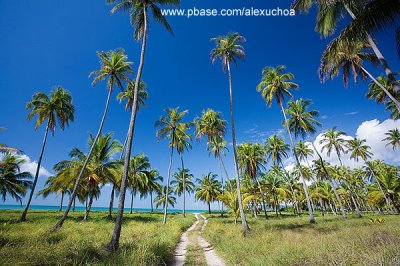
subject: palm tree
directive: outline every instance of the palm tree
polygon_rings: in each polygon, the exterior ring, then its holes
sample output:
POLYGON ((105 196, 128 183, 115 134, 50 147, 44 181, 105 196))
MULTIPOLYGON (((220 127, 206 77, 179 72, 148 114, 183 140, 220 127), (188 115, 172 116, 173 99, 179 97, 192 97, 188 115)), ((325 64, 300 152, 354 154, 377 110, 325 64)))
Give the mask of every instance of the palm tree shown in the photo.
POLYGON ((239 145, 237 150, 238 154, 238 160, 239 164, 242 174, 246 174, 251 180, 255 180, 258 186, 259 191, 262 199, 262 202, 265 218, 268 219, 268 215, 267 213, 264 195, 260 182, 258 177, 265 168, 264 165, 266 161, 264 157, 265 155, 265 150, 260 144, 248 143, 243 143, 239 145))
POLYGON ((161 185, 159 184, 163 181, 163 177, 159 175, 159 173, 156 169, 152 169, 149 171, 148 180, 147 193, 150 194, 151 212, 153 212, 153 192, 159 192, 161 189, 161 185))
POLYGON ((368 61, 375 65, 377 60, 375 54, 365 51, 371 47, 366 41, 360 41, 352 44, 346 43, 336 43, 340 41, 338 39, 330 44, 322 56, 319 71, 321 81, 323 82, 328 78, 332 79, 340 73, 341 70, 343 77, 344 86, 347 87, 349 77, 352 73, 356 84, 359 76, 365 81, 369 77, 386 95, 390 100, 394 102, 400 111, 400 103, 394 96, 395 94, 390 93, 388 89, 383 86, 363 65, 364 61, 368 61))
POLYGON ((70 200, 62 217, 55 226, 56 229, 61 228, 64 222, 67 217, 74 199, 77 193, 79 185, 85 170, 90 160, 97 142, 101 134, 107 114, 109 103, 113 89, 116 85, 123 91, 123 81, 128 83, 131 81, 127 75, 133 72, 130 66, 133 63, 128 61, 128 57, 124 53, 123 49, 117 49, 119 50, 105 52, 101 51, 97 52, 100 62, 100 69, 90 73, 89 77, 94 76, 92 84, 94 86, 100 81, 107 80, 107 86, 108 94, 103 114, 98 131, 87 154, 84 162, 73 189, 70 200))
POLYGON ((166 19, 161 12, 159 6, 172 5, 179 5, 181 1, 177 0, 106 0, 107 3, 113 3, 118 2, 111 11, 111 13, 118 11, 129 12, 130 16, 130 21, 134 29, 134 39, 142 41, 140 57, 137 74, 135 79, 134 88, 132 108, 130 119, 129 127, 126 139, 127 146, 124 161, 123 176, 122 176, 117 216, 112 237, 108 245, 108 249, 115 250, 119 247, 119 240, 121 231, 125 197, 126 187, 126 182, 128 175, 130 158, 135 125, 138 101, 138 95, 139 85, 142 80, 142 75, 147 39, 149 18, 148 13, 150 9, 155 21, 161 23, 167 30, 167 31, 172 33, 172 29, 166 19))
POLYGON ((400 179, 398 173, 398 169, 395 167, 380 163, 378 168, 377 179, 378 177, 378 182, 381 183, 384 192, 383 195, 388 195, 392 202, 396 211, 396 214, 400 212, 399 196, 400 190, 400 179))
POLYGON ((375 173, 372 167, 370 167, 369 160, 371 158, 372 154, 369 150, 371 149, 370 146, 366 145, 366 141, 367 140, 363 139, 353 138, 355 139, 348 140, 347 143, 347 147, 350 153, 350 159, 354 159, 357 163, 358 162, 360 157, 364 162, 374 178, 377 182, 380 189, 385 199, 387 205, 390 211, 393 211, 389 200, 386 196, 383 190, 379 181, 376 177, 375 173))
MULTIPOLYGON (((127 111, 132 109, 134 89, 134 84, 131 82, 129 82, 126 89, 118 94, 117 97, 120 101, 120 103, 126 99, 126 103, 125 107, 127 111)), ((114 203, 114 199, 115 189, 119 189, 121 181, 121 177, 116 178, 118 179, 112 180, 113 186, 111 192, 109 208, 109 210, 107 218, 110 220, 112 219, 112 212, 114 203)), ((138 95, 138 100, 137 111, 139 111, 140 107, 145 105, 145 100, 147 99, 148 95, 148 94, 146 90, 146 84, 142 81, 139 86, 138 95)), ((126 138, 125 141, 123 145, 123 150, 120 155, 120 161, 123 161, 124 151, 126 147, 126 138)))
MULTIPOLYGON (((315 4, 318 6, 316 30, 321 33, 324 37, 328 36, 334 33, 340 20, 344 18, 347 13, 352 19, 351 23, 341 31, 339 37, 333 41, 337 43, 341 42, 351 44, 358 41, 366 39, 384 69, 386 74, 397 93, 400 89, 400 85, 396 83, 395 74, 390 68, 386 60, 370 34, 371 31, 381 30, 395 24, 399 8, 399 3, 396 1, 385 0, 381 1, 376 0, 372 1, 339 0, 333 2, 329 0, 294 0, 293 6, 296 11, 307 11, 315 4)), ((331 47, 332 45, 327 46, 331 47)))
POLYGON ((344 207, 333 183, 333 179, 331 178, 329 172, 325 169, 325 164, 319 152, 316 148, 313 141, 311 139, 311 135, 315 134, 316 130, 316 126, 320 126, 321 124, 317 119, 320 113, 316 110, 309 110, 309 106, 313 103, 309 100, 300 99, 295 101, 289 101, 288 107, 285 111, 289 116, 288 121, 288 125, 291 131, 294 133, 295 137, 301 136, 303 139, 307 138, 312 145, 313 149, 319 158, 319 162, 326 177, 331 183, 336 198, 340 206, 342 215, 342 219, 346 220, 346 213, 344 207))
POLYGON ((42 194, 43 198, 47 198, 50 194, 55 193, 56 193, 56 197, 57 196, 61 194, 61 197, 59 211, 62 211, 63 202, 65 194, 68 194, 70 191, 68 186, 64 184, 63 180, 59 180, 61 179, 56 175, 57 176, 52 176, 47 179, 45 183, 45 188, 41 190, 36 194, 41 196, 42 194))
MULTIPOLYGON (((192 140, 192 136, 188 133, 187 132, 193 124, 193 123, 188 122, 180 125, 181 129, 177 131, 178 135, 178 140, 176 148, 177 148, 177 152, 180 156, 181 162, 181 169, 185 169, 184 166, 183 153, 185 150, 187 151, 192 148, 190 141, 192 140)), ((184 204, 183 213, 183 217, 186 217, 185 208, 186 198, 186 194, 187 193, 183 192, 183 206, 184 204)), ((186 180, 187 179, 183 178, 183 189, 185 192, 186 183, 185 185, 186 180)))
MULTIPOLYGON (((202 136, 207 136, 207 150, 212 154, 219 160, 220 167, 223 168, 226 176, 229 179, 228 174, 221 155, 225 155, 226 146, 227 142, 222 139, 225 137, 226 130, 226 126, 227 122, 223 118, 222 114, 211 109, 206 109, 208 110, 202 112, 202 117, 196 117, 194 122, 196 131, 195 135, 197 140, 200 140, 202 136)), ((221 183, 224 183, 222 175, 221 176, 221 183)))
POLYGON ((187 168, 181 169, 183 168, 178 168, 178 171, 173 174, 174 180, 171 181, 171 185, 174 189, 174 193, 179 196, 179 197, 183 195, 184 196, 183 205, 183 212, 185 218, 185 195, 186 191, 189 195, 190 194, 194 192, 195 185, 194 184, 191 180, 193 179, 193 174, 191 174, 187 168))
POLYGON ((33 176, 28 172, 21 172, 20 167, 26 162, 18 156, 7 152, 2 157, 0 164, 0 195, 5 202, 7 194, 18 201, 22 204, 22 197, 26 195, 27 190, 31 187, 32 183, 29 179, 33 176))
POLYGON ((392 129, 385 133, 386 138, 381 141, 383 141, 387 142, 385 146, 387 147, 391 145, 394 151, 397 147, 400 147, 400 131, 396 128, 397 129, 392 129))
POLYGON ((276 100, 281 109, 284 119, 284 124, 286 128, 290 140, 293 153, 295 157, 297 166, 299 170, 304 183, 303 182, 310 218, 310 223, 315 223, 315 219, 312 210, 311 202, 303 176, 300 166, 300 162, 297 154, 294 148, 294 144, 290 129, 289 128, 285 111, 283 105, 284 100, 285 96, 293 97, 290 91, 292 89, 298 89, 298 85, 291 81, 294 79, 294 75, 291 73, 281 73, 286 68, 282 65, 275 68, 269 67, 265 67, 262 72, 262 79, 257 87, 257 91, 259 91, 269 107, 272 105, 274 99, 276 100))
MULTIPOLYGON (((169 187, 171 171, 173 156, 174 149, 179 149, 178 146, 182 144, 182 136, 185 136, 187 128, 192 124, 188 122, 182 122, 183 118, 189 112, 186 110, 179 112, 179 107, 173 109, 166 109, 165 111, 167 115, 165 116, 161 116, 155 123, 155 127, 159 128, 156 134, 159 140, 164 139, 168 139, 170 140, 168 144, 170 151, 170 157, 167 178, 166 190, 169 191, 169 187)), ((166 222, 167 216, 167 204, 164 205, 164 211, 163 224, 167 223, 166 222)), ((169 194, 165 192, 165 197, 169 196, 169 194)), ((169 202, 166 197, 165 202, 169 202)))
POLYGON ((280 176, 275 173, 277 172, 273 171, 269 171, 268 173, 263 176, 263 182, 267 188, 267 192, 270 196, 271 195, 276 214, 278 217, 279 205, 279 197, 283 197, 286 193, 286 189, 284 187, 284 183, 280 176))
POLYGON ((225 36, 220 36, 210 39, 215 42, 216 46, 211 52, 210 55, 211 60, 213 63, 219 58, 222 62, 223 70, 227 70, 228 74, 228 78, 230 98, 230 109, 231 129, 233 148, 233 153, 235 170, 235 174, 237 190, 239 209, 242 222, 242 232, 244 236, 249 229, 246 219, 242 203, 242 197, 240 189, 239 168, 237 160, 236 143, 235 127, 234 120, 233 101, 232 82, 231 71, 230 67, 233 62, 237 67, 237 59, 244 59, 245 55, 244 47, 238 43, 245 42, 245 38, 238 33, 229 33, 225 36))
POLYGON ((167 208, 167 206, 165 205, 170 205, 173 207, 175 206, 176 202, 176 198, 177 197, 173 196, 173 191, 170 186, 168 189, 168 193, 166 193, 167 189, 167 186, 162 186, 153 202, 157 203, 156 204, 156 208, 157 208, 162 205, 163 209, 167 208), (164 203, 168 202, 168 204, 166 204, 164 203))
MULTIPOLYGON (((68 179, 75 178, 80 174, 85 166, 82 176, 82 182, 78 188, 73 187, 77 192, 82 190, 83 186, 87 192, 88 203, 83 221, 87 221, 88 220, 94 198, 98 197, 100 193, 100 185, 107 183, 110 179, 110 177, 120 174, 120 170, 121 162, 112 160, 112 156, 122 151, 122 145, 117 141, 113 139, 112 133, 107 133, 109 134, 100 135, 95 145, 95 139, 90 133, 89 136, 88 146, 93 149, 91 159, 87 161, 87 155, 82 151, 77 148, 73 148, 70 153, 71 160, 65 160, 58 163, 54 166, 54 170, 58 173, 58 178, 63 179, 69 183, 68 179)), ((75 196, 73 192, 70 198, 70 202, 73 202, 75 196)))
POLYGON ((212 173, 213 172, 209 172, 207 175, 203 175, 202 179, 197 179, 198 186, 196 190, 195 196, 196 200, 200 200, 205 202, 208 206, 208 210, 211 215, 211 208, 210 204, 214 201, 218 199, 218 198, 221 194, 221 184, 217 179, 217 175, 212 173))
POLYGON ((25 109, 30 110, 26 120, 30 120, 37 115, 35 126, 35 129, 39 128, 46 120, 46 129, 36 170, 34 179, 28 201, 19 221, 25 221, 35 190, 38 178, 48 134, 50 132, 54 135, 58 123, 61 130, 64 130, 65 126, 68 126, 70 121, 74 121, 74 107, 72 101, 72 97, 70 93, 61 87, 58 87, 48 95, 42 92, 35 93, 32 98, 27 104, 25 109))
MULTIPOLYGON (((126 89, 118 94, 117 97, 118 98, 120 102, 126 100, 125 109, 128 110, 132 110, 133 101, 134 93, 134 83, 130 82, 129 82, 126 89)), ((142 81, 141 80, 139 87, 138 94, 138 98, 137 111, 139 111, 140 107, 145 105, 145 102, 148 97, 148 93, 146 90, 146 84, 142 81)))
POLYGON ((133 208, 133 204, 134 198, 139 191, 142 194, 146 193, 147 188, 149 183, 149 176, 150 162, 148 157, 143 154, 139 154, 131 158, 129 166, 130 168, 128 177, 127 184, 131 191, 131 201, 130 212, 132 215, 133 208))
MULTIPOLYGON (((342 166, 343 168, 343 164, 341 158, 341 154, 346 153, 345 149, 347 144, 347 142, 345 138, 344 139, 345 133, 342 131, 338 131, 335 126, 334 128, 328 130, 322 134, 322 139, 320 140, 320 144, 323 144, 321 152, 323 152, 326 148, 327 152, 327 155, 330 156, 330 155, 333 150, 335 151, 339 161, 341 167, 342 166)), ((352 192, 350 190, 350 195, 354 205, 360 219, 362 215, 360 210, 359 209, 352 192)), ((345 174, 344 177, 347 181, 345 174)))

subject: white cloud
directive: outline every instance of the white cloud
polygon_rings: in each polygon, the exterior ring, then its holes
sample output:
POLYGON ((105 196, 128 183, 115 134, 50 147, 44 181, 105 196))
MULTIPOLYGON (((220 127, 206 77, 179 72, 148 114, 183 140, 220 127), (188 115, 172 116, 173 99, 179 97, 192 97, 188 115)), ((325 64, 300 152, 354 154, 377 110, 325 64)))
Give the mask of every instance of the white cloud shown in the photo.
MULTIPOLYGON (((366 140, 366 144, 371 147, 370 151, 373 155, 372 160, 380 159, 390 164, 396 164, 400 163, 400 153, 398 150, 394 151, 391 147, 385 147, 385 142, 382 141, 385 137, 386 132, 391 129, 400 128, 400 121, 396 121, 389 119, 382 122, 376 119, 366 121, 359 125, 354 136, 348 135, 344 136, 345 139, 352 139, 355 137, 366 140)), ((334 149, 328 158, 326 151, 321 152, 322 145, 319 143, 322 138, 322 133, 320 133, 314 141, 314 145, 324 159, 332 165, 341 165, 334 149)), ((343 164, 351 168, 361 167, 364 163, 361 159, 357 162, 350 158, 350 153, 346 154, 341 154, 341 157, 343 164)), ((294 167, 294 158, 292 156, 284 161, 285 169, 291 171, 294 167)), ((313 157, 309 158, 310 161, 318 158, 316 154, 313 157)), ((303 166, 307 164, 302 161, 303 166)), ((307 143, 310 148, 311 143, 307 143)))
MULTIPOLYGON (((22 172, 29 172, 34 176, 36 172, 37 166, 37 162, 35 161, 31 161, 30 157, 24 154, 19 156, 26 161, 20 168, 22 172)), ((39 172, 39 176, 42 177, 47 177, 52 176, 52 173, 51 173, 46 169, 42 166, 41 165, 39 172)))
POLYGON ((354 112, 349 112, 344 115, 355 115, 359 113, 359 111, 352 111, 354 112))

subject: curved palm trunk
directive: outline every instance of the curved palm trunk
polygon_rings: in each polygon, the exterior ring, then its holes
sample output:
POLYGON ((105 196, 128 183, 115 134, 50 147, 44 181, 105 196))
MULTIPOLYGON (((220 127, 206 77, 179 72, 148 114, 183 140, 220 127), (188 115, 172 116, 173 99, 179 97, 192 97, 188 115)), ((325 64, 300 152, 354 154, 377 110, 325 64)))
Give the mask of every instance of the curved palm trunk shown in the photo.
POLYGON ((228 75, 229 86, 230 100, 230 116, 231 120, 232 140, 233 144, 234 162, 235 170, 236 184, 238 196, 238 201, 241 219, 242 225, 242 231, 243 235, 245 235, 249 229, 248 225, 247 224, 246 218, 243 207, 242 197, 240 187, 239 171, 238 166, 237 159, 236 144, 235 127, 234 122, 233 103, 232 82, 232 80, 229 61, 227 65, 228 75))
POLYGON ((333 190, 337 201, 338 201, 341 211, 342 215, 342 219, 345 220, 347 219, 347 215, 340 197, 337 192, 335 184, 334 185, 333 180, 325 167, 324 161, 323 161, 322 157, 316 148, 313 141, 312 140, 310 141, 314 150, 319 158, 320 161, 323 169, 330 182, 331 186, 333 190))
MULTIPOLYGON (((376 56, 381 64, 390 82, 393 86, 395 92, 397 93, 400 91, 400 87, 396 80, 394 73, 393 73, 388 64, 386 60, 381 52, 378 48, 376 44, 371 36, 368 32, 366 32, 367 38, 367 40, 376 56)), ((347 4, 344 4, 345 9, 353 20, 357 18, 356 17, 354 13, 350 9, 347 4)))
POLYGON ((63 193, 62 191, 60 204, 59 211, 62 211, 63 202, 64 196, 64 192, 63 193))
POLYGON ((391 213, 392 211, 393 213, 393 209, 388 198, 384 192, 380 183, 375 174, 375 173, 371 167, 369 166, 367 161, 365 160, 363 161, 366 163, 367 167, 371 172, 375 180, 377 181, 378 185, 379 188, 384 197, 386 204, 388 207, 391 213))
POLYGON ((21 216, 20 221, 26 221, 27 212, 28 212, 34 193, 36 185, 38 180, 40 168, 44 152, 48 134, 50 121, 48 119, 48 122, 46 126, 45 134, 44 136, 41 150, 37 167, 33 184, 31 189, 29 198, 25 208, 21 216))
POLYGON ((107 219, 110 220, 112 220, 112 214, 114 199, 115 189, 115 185, 114 183, 112 189, 111 193, 109 207, 107 219))
POLYGON ((268 216, 265 203, 265 197, 261 187, 261 185, 257 177, 255 178, 258 185, 262 200, 262 202, 264 213, 265 218, 268 219, 268 216))
POLYGON ((210 202, 208 202, 208 211, 210 215, 211 213, 211 211, 210 202))
POLYGON ((84 172, 88 164, 92 154, 94 150, 94 148, 101 134, 104 123, 106 118, 109 105, 110 97, 111 99, 112 90, 108 90, 108 94, 104 111, 100 125, 98 131, 90 149, 88 155, 87 153, 86 158, 81 170, 78 176, 72 193, 71 198, 64 213, 64 214, 55 226, 54 228, 57 229, 61 228, 69 213, 71 206, 73 202, 72 200, 76 195, 78 191, 79 185, 81 181, 84 172))
POLYGON ((398 100, 377 80, 362 66, 360 65, 359 67, 361 68, 363 72, 369 76, 373 82, 379 86, 385 93, 395 104, 398 111, 400 112, 400 104, 398 100))
POLYGON ((93 187, 90 192, 89 202, 87 206, 85 215, 83 219, 83 221, 87 222, 86 221, 88 220, 90 211, 92 206, 94 193, 93 192, 93 187))
POLYGON ((174 149, 172 147, 171 149, 170 158, 167 177, 167 181, 165 195, 164 213, 163 216, 163 224, 166 224, 167 218, 167 212, 169 191, 170 175, 172 164, 173 157, 173 153, 174 149))
POLYGON ((291 144, 293 153, 295 156, 297 166, 299 169, 300 174, 302 179, 303 187, 305 194, 307 202, 307 205, 309 213, 309 220, 312 224, 316 223, 314 215, 312 208, 311 201, 308 193, 307 184, 306 186, 304 175, 303 176, 301 165, 296 152, 294 148, 294 144, 289 127, 288 126, 287 119, 282 103, 280 103, 280 105, 284 118, 286 130, 287 130, 291 144))
POLYGON ((137 74, 135 82, 134 95, 131 114, 130 122, 127 137, 127 145, 125 153, 124 164, 123 176, 122 176, 120 192, 118 204, 118 210, 115 224, 113 233, 110 242, 107 246, 109 250, 116 250, 119 246, 119 240, 122 226, 122 222, 124 205, 126 189, 126 181, 128 176, 130 155, 131 155, 132 141, 134 133, 135 123, 137 111, 138 101, 138 92, 139 84, 141 80, 142 72, 144 64, 144 58, 146 46, 147 36, 147 6, 143 10, 144 23, 140 60, 137 74))

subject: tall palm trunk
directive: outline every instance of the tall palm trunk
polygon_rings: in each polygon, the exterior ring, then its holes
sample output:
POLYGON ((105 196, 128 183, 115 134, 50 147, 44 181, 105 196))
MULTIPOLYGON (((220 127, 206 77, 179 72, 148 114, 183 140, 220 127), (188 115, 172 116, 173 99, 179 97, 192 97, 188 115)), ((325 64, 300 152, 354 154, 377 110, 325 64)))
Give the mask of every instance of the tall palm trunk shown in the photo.
MULTIPOLYGON (((117 188, 115 183, 113 183, 113 185, 111 193, 109 208, 109 212, 107 218, 108 220, 112 220, 112 214, 114 202, 115 189, 117 188)), ((125 149, 126 149, 127 138, 125 138, 122 150, 120 156, 119 161, 122 161, 125 149)))
POLYGON ((109 207, 107 219, 110 220, 112 220, 112 214, 114 199, 115 189, 116 187, 114 183, 111 191, 111 193, 109 207))
POLYGON ((241 192, 239 174, 239 170, 237 160, 236 142, 235 129, 234 120, 233 103, 232 82, 231 72, 230 68, 230 64, 229 61, 227 65, 228 75, 229 86, 230 102, 230 115, 231 121, 232 139, 233 145, 234 161, 236 184, 238 196, 238 201, 241 219, 242 225, 242 231, 243 235, 245 235, 249 229, 248 225, 247 224, 246 217, 244 212, 241 192))
POLYGON ((143 9, 143 28, 142 43, 140 59, 138 70, 135 82, 134 93, 131 115, 129 127, 127 137, 127 144, 124 161, 124 167, 122 179, 118 204, 118 210, 115 224, 113 233, 110 242, 107 246, 109 250, 116 250, 119 246, 119 241, 121 230, 126 189, 126 181, 128 176, 130 155, 131 155, 132 141, 134 133, 135 124, 138 102, 138 90, 141 79, 144 62, 144 58, 146 46, 147 34, 147 5, 143 9))
POLYGON ((284 117, 285 125, 286 129, 288 133, 291 144, 292 150, 296 160, 296 163, 299 169, 300 175, 302 179, 303 187, 305 194, 306 197, 309 214, 309 220, 311 224, 316 223, 314 215, 312 208, 311 201, 308 192, 307 185, 306 185, 304 176, 302 170, 301 165, 294 147, 294 143, 292 137, 288 124, 286 115, 283 106, 282 102, 279 103, 279 104, 284 117))
POLYGON ((73 198, 73 210, 71 211, 75 212, 76 202, 76 198, 73 198))
POLYGON ((165 195, 164 213, 163 218, 163 224, 166 224, 167 218, 167 211, 169 190, 170 176, 172 164, 173 156, 173 152, 174 150, 172 146, 171 148, 170 159, 169 164, 167 176, 167 181, 165 195))
MULTIPOLYGON (((349 188, 350 192, 349 190, 350 197, 352 201, 359 218, 363 217, 362 216, 362 214, 355 199, 353 195, 352 187, 348 181, 346 175, 343 176, 348 184, 349 188)), ((343 167, 343 164, 338 150, 336 149, 335 149, 341 166, 343 167)))
POLYGON ((185 219, 186 215, 185 210, 185 206, 186 198, 185 200, 186 188, 186 175, 184 169, 185 169, 184 166, 183 156, 181 152, 180 158, 181 156, 181 165, 183 173, 183 216, 185 219))
MULTIPOLYGON (((397 93, 400 91, 400 87, 396 80, 395 75, 390 68, 386 60, 381 52, 378 48, 376 44, 371 35, 367 32, 366 31, 367 40, 376 56, 381 64, 384 70, 386 75, 393 86, 395 92, 397 93)), ((350 9, 347 4, 344 4, 345 9, 353 20, 357 18, 356 17, 354 13, 350 9)))
POLYGON ((262 202, 265 218, 268 219, 268 215, 267 213, 265 201, 265 197, 261 187, 261 185, 257 177, 255 177, 256 181, 258 185, 262 200, 262 202))
MULTIPOLYGON (((330 182, 331 186, 333 190, 337 201, 338 201, 342 215, 342 219, 345 220, 347 219, 346 211, 345 210, 340 197, 337 192, 335 184, 334 185, 333 180, 329 173, 325 167, 324 161, 323 161, 322 157, 316 148, 313 141, 311 139, 310 141, 314 150, 319 158, 322 167, 324 171, 330 182)), ((309 139, 309 136, 308 137, 309 139)))
POLYGON ((133 212, 133 208, 134 198, 134 194, 135 193, 131 192, 131 199, 130 210, 130 214, 134 213, 133 212))
POLYGON ((395 104, 398 111, 400 112, 400 104, 398 100, 377 80, 373 77, 371 73, 367 71, 364 67, 360 65, 359 67, 361 68, 363 72, 369 76, 373 82, 381 88, 385 93, 395 104))
POLYGON ((155 211, 153 209, 153 204, 152 191, 150 191, 150 201, 151 205, 150 203, 151 207, 151 212, 155 211))
POLYGON ((33 184, 31 189, 29 198, 25 208, 21 216, 20 221, 26 221, 27 212, 28 212, 34 193, 36 185, 38 180, 40 168, 44 152, 48 134, 50 122, 50 120, 48 120, 48 122, 46 126, 45 134, 43 139, 42 146, 37 167, 33 184))
POLYGON ((211 209, 210 202, 208 202, 208 211, 210 215, 211 213, 211 209))
POLYGON ((364 161, 367 166, 367 167, 371 172, 375 180, 377 181, 378 185, 379 188, 384 197, 386 204, 388 207, 391 213, 392 211, 393 213, 393 209, 388 198, 384 192, 380 183, 375 174, 374 170, 369 166, 367 161, 365 159, 364 161))
POLYGON ((61 195, 61 199, 60 204, 59 211, 62 211, 63 202, 64 196, 64 192, 62 192, 61 195))
POLYGON ((83 174, 88 164, 92 154, 94 150, 94 148, 101 134, 106 117, 112 92, 112 89, 109 89, 105 107, 101 122, 98 131, 92 144, 88 154, 87 155, 84 163, 76 180, 72 194, 69 202, 63 216, 61 218, 55 226, 54 228, 57 229, 61 228, 63 224, 67 217, 71 207, 73 199, 76 195, 78 191, 79 185, 83 176, 83 174))

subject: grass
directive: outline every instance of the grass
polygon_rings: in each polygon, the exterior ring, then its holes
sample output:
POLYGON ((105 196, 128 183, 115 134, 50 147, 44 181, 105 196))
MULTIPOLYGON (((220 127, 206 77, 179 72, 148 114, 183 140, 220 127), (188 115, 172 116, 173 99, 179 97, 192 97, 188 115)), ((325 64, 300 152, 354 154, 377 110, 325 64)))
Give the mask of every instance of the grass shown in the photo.
POLYGON ((174 248, 178 241, 181 233, 194 222, 194 217, 190 215, 184 219, 181 214, 169 214, 167 224, 162 226, 162 213, 148 213, 124 214, 124 223, 121 235, 120 248, 117 252, 109 253, 105 251, 104 246, 110 240, 114 222, 106 220, 106 212, 92 212, 88 222, 81 222, 84 212, 71 213, 70 217, 65 223, 61 230, 54 232, 50 230, 62 213, 47 211, 30 211, 28 215, 28 221, 23 223, 17 223, 21 211, 0 211, 0 265, 79 265, 83 264, 98 265, 169 265, 172 261, 174 248))
POLYGON ((235 227, 231 218, 221 218, 219 214, 209 215, 210 219, 203 236, 214 245, 218 254, 224 258, 228 265, 400 265, 400 217, 393 215, 378 216, 373 214, 365 215, 361 219, 349 216, 347 221, 342 221, 340 216, 333 216, 317 217, 317 225, 310 225, 306 214, 299 218, 294 217, 272 218, 266 220, 260 217, 259 219, 249 218, 248 220, 251 230, 246 237, 242 237, 240 221, 235 227), (368 219, 372 217, 384 217, 385 223, 373 223, 368 219))

